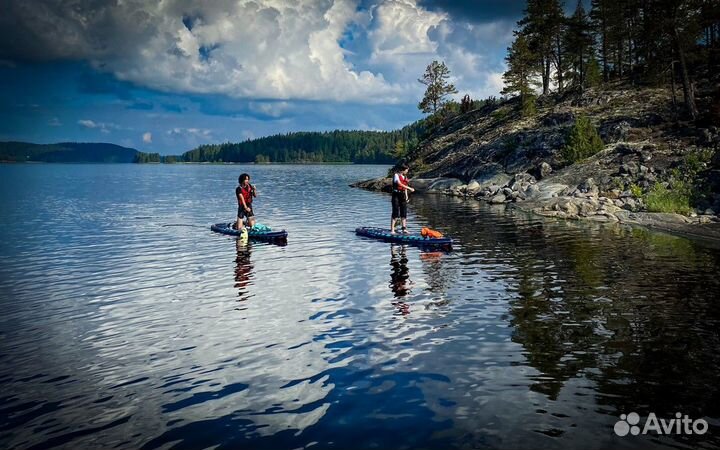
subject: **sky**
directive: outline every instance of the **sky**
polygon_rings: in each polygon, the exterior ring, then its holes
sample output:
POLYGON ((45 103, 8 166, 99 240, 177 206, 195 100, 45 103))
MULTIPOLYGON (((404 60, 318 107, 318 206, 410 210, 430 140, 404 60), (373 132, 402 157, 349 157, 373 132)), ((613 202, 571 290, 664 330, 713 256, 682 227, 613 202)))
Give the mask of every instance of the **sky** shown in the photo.
POLYGON ((446 61, 460 96, 467 94, 476 99, 500 94, 505 53, 526 2, 518 0, 219 0, 208 2, 184 0, 143 1, 137 0, 4 0, 0 23, 0 141, 15 140, 43 143, 68 141, 109 142, 151 152, 178 154, 202 144, 239 141, 290 131, 320 131, 338 129, 389 130, 400 128, 422 117, 417 105, 425 89, 417 80, 432 60, 446 61))

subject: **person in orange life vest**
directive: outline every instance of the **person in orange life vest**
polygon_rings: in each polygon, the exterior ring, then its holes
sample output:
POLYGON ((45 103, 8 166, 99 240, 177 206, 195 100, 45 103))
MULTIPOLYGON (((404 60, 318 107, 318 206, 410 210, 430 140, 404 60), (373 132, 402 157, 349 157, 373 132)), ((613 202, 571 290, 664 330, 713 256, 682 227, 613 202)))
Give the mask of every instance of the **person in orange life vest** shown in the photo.
POLYGON ((401 165, 398 172, 395 173, 393 177, 392 192, 392 214, 390 231, 393 235, 395 232, 395 226, 397 219, 401 219, 403 233, 407 233, 407 214, 408 192, 414 192, 414 189, 408 185, 408 178, 407 176, 409 169, 407 165, 401 165))
POLYGON ((254 213, 252 209, 252 204, 253 198, 257 196, 256 189, 250 182, 250 176, 244 172, 238 179, 239 183, 235 190, 238 203, 237 220, 236 227, 239 231, 247 219, 247 226, 251 228, 255 225, 255 220, 254 213))

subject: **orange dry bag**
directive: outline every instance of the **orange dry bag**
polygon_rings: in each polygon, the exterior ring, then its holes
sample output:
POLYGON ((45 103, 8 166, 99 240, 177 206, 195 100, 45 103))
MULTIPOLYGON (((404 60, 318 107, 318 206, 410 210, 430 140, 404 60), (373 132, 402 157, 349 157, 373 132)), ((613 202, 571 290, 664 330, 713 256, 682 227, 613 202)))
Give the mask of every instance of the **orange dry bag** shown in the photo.
POLYGON ((435 230, 428 228, 425 227, 421 229, 421 234, 423 237, 430 238, 442 238, 443 234, 435 230))

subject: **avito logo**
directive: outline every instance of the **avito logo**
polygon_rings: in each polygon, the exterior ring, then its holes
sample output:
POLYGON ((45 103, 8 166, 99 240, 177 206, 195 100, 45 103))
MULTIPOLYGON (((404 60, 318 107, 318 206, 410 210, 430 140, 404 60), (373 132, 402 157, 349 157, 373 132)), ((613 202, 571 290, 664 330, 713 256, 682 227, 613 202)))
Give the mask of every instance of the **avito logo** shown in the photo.
POLYGON ((642 428, 639 425, 641 419, 638 413, 632 412, 628 414, 622 414, 619 421, 614 426, 614 432, 619 436, 633 435, 653 433, 660 435, 676 434, 681 435, 702 435, 706 433, 708 429, 708 424, 705 420, 701 419, 694 420, 689 417, 678 412, 675 414, 675 418, 670 419, 658 418, 655 413, 650 413, 647 418, 642 428))

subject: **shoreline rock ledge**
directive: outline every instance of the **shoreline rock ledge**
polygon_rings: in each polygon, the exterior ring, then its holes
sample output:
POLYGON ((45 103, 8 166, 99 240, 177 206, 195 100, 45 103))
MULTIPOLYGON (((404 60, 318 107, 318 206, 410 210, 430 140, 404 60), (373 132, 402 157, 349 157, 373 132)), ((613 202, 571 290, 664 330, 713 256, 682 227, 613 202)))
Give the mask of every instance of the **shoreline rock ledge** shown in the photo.
MULTIPOLYGON (((678 214, 646 212, 640 211, 642 200, 633 197, 631 193, 617 190, 602 192, 591 177, 576 185, 563 184, 553 177, 544 178, 538 182, 533 175, 524 172, 513 175, 499 173, 472 180, 467 183, 455 178, 445 177, 412 179, 412 184, 418 194, 440 194, 487 202, 491 204, 504 204, 545 217, 569 220, 587 220, 597 222, 617 223, 643 227, 691 237, 712 240, 720 243, 720 220, 714 211, 705 211, 713 214, 693 214, 689 217, 678 214)), ((392 187, 391 179, 386 177, 352 183, 351 187, 374 191, 390 192, 392 187)))

